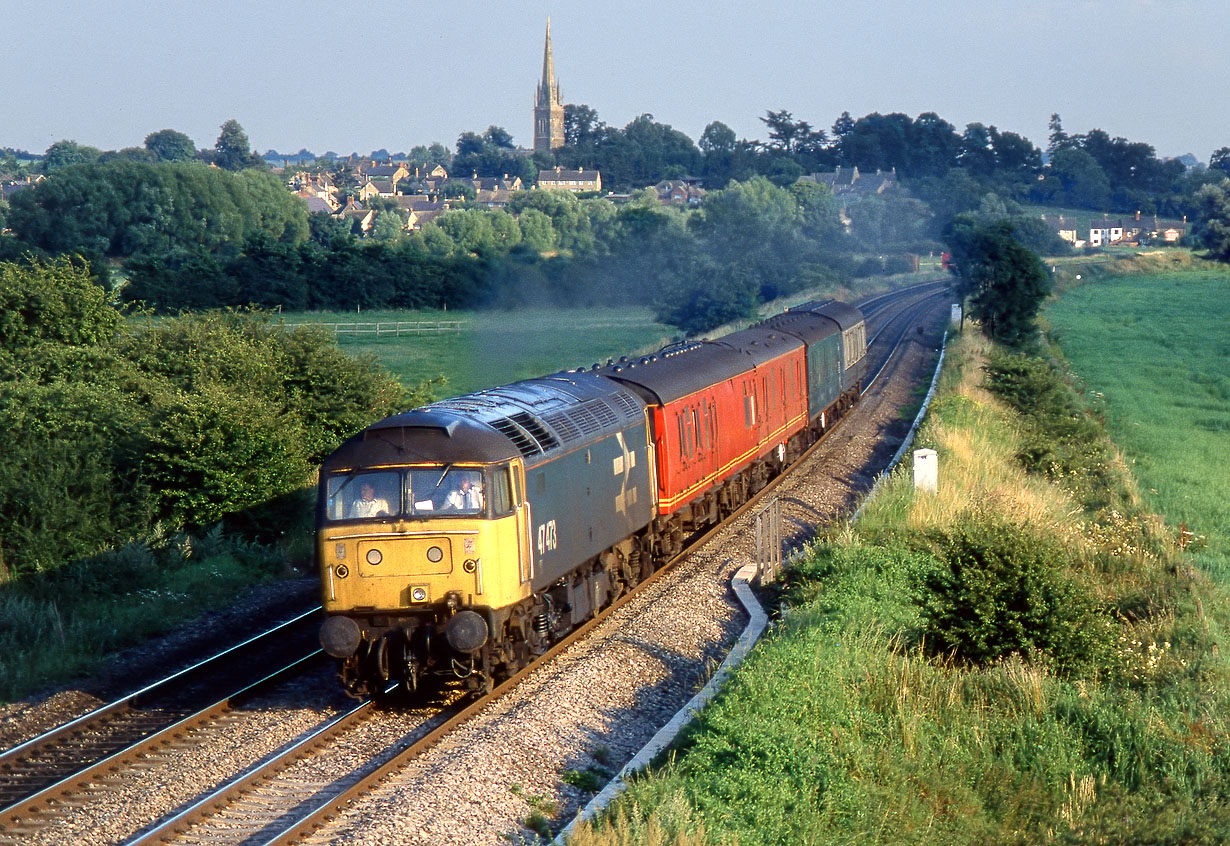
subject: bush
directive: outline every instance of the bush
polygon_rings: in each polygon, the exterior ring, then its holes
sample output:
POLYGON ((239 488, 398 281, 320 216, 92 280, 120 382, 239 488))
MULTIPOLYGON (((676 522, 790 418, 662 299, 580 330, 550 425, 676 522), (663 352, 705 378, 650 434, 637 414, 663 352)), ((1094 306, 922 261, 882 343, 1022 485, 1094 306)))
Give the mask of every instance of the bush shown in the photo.
MULTIPOLYGON (((40 572, 150 534, 160 522, 173 529, 208 524, 263 504, 280 514, 310 480, 314 466, 343 439, 369 423, 405 406, 412 397, 372 359, 346 357, 322 329, 287 330, 260 314, 216 313, 138 324, 124 321, 80 263, 62 262, 0 267, 0 424, 7 436, 0 446, 0 576, 40 572)), ((237 525, 251 525, 253 518, 241 515, 237 525)))
POLYGON ((1099 662, 1109 650, 1114 630, 1112 622, 1097 609, 1091 594, 1064 571, 1065 555, 1059 547, 1029 531, 995 516, 971 514, 952 532, 931 534, 941 565, 922 579, 918 597, 928 645, 933 654, 950 655, 962 663, 985 664, 1016 654, 1028 657, 1041 653, 1059 672, 1076 673, 1099 662))
POLYGON ((1054 480, 1062 480, 1090 511, 1125 506, 1132 499, 1121 478, 1113 470, 1113 455, 1099 423, 1086 412, 1076 393, 1059 372, 1043 359, 1020 353, 1009 353, 998 349, 991 354, 987 369, 989 389, 1021 414, 1026 427, 1024 443, 1016 458, 1028 472, 1043 474, 1054 480))

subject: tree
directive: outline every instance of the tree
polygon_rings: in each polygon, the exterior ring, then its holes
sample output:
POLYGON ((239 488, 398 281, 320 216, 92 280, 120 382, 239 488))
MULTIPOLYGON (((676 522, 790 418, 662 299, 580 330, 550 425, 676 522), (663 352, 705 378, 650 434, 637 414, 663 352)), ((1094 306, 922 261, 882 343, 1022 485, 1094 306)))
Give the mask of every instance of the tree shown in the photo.
POLYGON ((953 125, 932 112, 921 113, 914 121, 910 133, 911 156, 906 168, 906 173, 914 177, 941 177, 956 164, 961 149, 962 139, 953 125))
POLYGON ((170 129, 165 129, 147 135, 144 141, 145 149, 154 155, 158 161, 188 161, 196 158, 196 146, 190 137, 183 133, 170 129))
POLYGON ((564 114, 564 133, 565 145, 576 146, 597 140, 606 129, 606 125, 598 119, 598 111, 584 104, 566 104, 564 114))
POLYGON ((118 160, 103 164, 85 164, 57 170, 41 182, 13 195, 8 223, 19 237, 51 252, 74 252, 125 257, 140 253, 163 254, 176 248, 234 254, 252 236, 262 232, 277 241, 300 243, 308 237, 307 210, 303 201, 288 192, 273 174, 256 170, 232 173, 195 162, 157 164, 118 160))
POLYGON ((838 152, 838 163, 842 165, 849 165, 850 161, 846 158, 847 151, 847 139, 854 133, 855 121, 848 111, 843 111, 841 115, 836 119, 831 129, 831 136, 838 152))
POLYGON ((456 143, 456 155, 452 161, 451 172, 456 176, 467 177, 472 174, 479 177, 499 177, 505 174, 521 177, 525 181, 530 181, 534 175, 530 172, 532 166, 526 159, 515 152, 510 134, 498 126, 491 126, 482 134, 463 131, 456 143))
POLYGON ((497 148, 510 150, 515 149, 513 138, 506 130, 499 126, 491 125, 484 134, 484 138, 488 143, 497 148))
POLYGON ((784 181, 784 173, 795 168, 785 168, 779 160, 788 157, 797 168, 797 174, 815 170, 829 161, 828 137, 823 129, 815 129, 806 121, 795 121, 789 111, 783 109, 776 112, 770 111, 760 119, 769 129, 770 141, 763 145, 765 150, 779 155, 771 157, 775 160, 766 173, 773 172, 783 175, 773 180, 780 185, 788 184, 794 180, 784 181))
POLYGON ((1199 189, 1194 196, 1198 207, 1198 233, 1209 253, 1209 257, 1218 261, 1230 263, 1230 179, 1223 179, 1220 184, 1208 184, 1199 189))
POLYGON ((1063 129, 1061 119, 1059 113, 1052 113, 1048 126, 1050 131, 1047 150, 1048 154, 1052 155, 1057 151, 1069 145, 1070 142, 1069 137, 1063 129))
POLYGON ((998 182, 1003 186, 1011 189, 1016 193, 1023 193, 1035 181, 1042 166, 1041 151, 1027 139, 1016 133, 1009 131, 1000 132, 995 126, 990 126, 989 131, 992 148, 994 152, 998 182))
POLYGON ((528 208, 520 213, 518 220, 522 242, 540 254, 555 249, 557 242, 557 235, 552 225, 551 218, 541 211, 535 208, 528 208))
POLYGON ((1047 186, 1051 191, 1053 200, 1082 208, 1104 209, 1110 201, 1110 184, 1105 172, 1092 155, 1084 150, 1069 145, 1054 151, 1048 166, 1047 186))
POLYGON ((914 122, 906 115, 899 113, 884 115, 873 113, 857 120, 839 140, 840 160, 843 164, 857 166, 863 170, 888 170, 894 167, 906 167, 910 159, 910 139, 913 133, 914 122))
POLYGON ((700 138, 698 147, 707 156, 716 154, 733 152, 736 146, 737 138, 736 133, 728 126, 721 122, 714 121, 707 125, 700 138))
POLYGON ((960 215, 946 230, 945 237, 953 257, 952 270, 959 278, 958 291, 963 300, 968 297, 970 315, 981 322, 985 332, 992 339, 1011 346, 1021 346, 1034 337, 1036 330, 1035 319, 1042 302, 1051 290, 1051 281, 1039 257, 1016 240, 1010 220, 982 223, 970 215, 960 215))
POLYGON ((707 188, 718 189, 725 187, 732 179, 745 180, 755 172, 755 161, 757 154, 753 142, 738 139, 734 131, 724 123, 715 121, 707 125, 702 134, 698 145, 703 157, 702 170, 707 188))
POLYGON ((378 213, 370 236, 376 241, 395 241, 401 236, 404 229, 404 222, 396 211, 384 210, 378 213))
POLYGON ((232 118, 224 123, 214 147, 215 155, 214 162, 222 169, 236 171, 246 168, 263 166, 263 161, 253 151, 247 136, 240 124, 232 118))
POLYGON ((995 154, 992 146, 990 130, 981 123, 975 122, 968 124, 962 136, 960 152, 958 160, 961 167, 976 177, 985 178, 993 174, 996 167, 995 154))
POLYGON ((1230 178, 1230 147, 1222 147, 1212 153, 1209 166, 1210 170, 1219 170, 1230 178))
POLYGON ((118 313, 107 301, 106 292, 91 279, 83 263, 61 258, 47 263, 37 261, 27 268, 0 262, 0 353, 34 348, 46 343, 68 345, 101 345, 107 343, 120 327, 121 319, 118 313))
POLYGON ((555 152, 559 162, 568 167, 601 167, 604 185, 617 189, 630 189, 652 184, 663 178, 670 169, 682 168, 683 173, 693 174, 698 171, 701 161, 701 153, 689 137, 667 125, 656 122, 651 114, 642 114, 621 130, 613 129, 606 132, 593 146, 563 147, 555 152))
POLYGON ((78 144, 76 141, 63 140, 54 143, 45 151, 43 162, 43 169, 48 172, 71 165, 96 162, 101 155, 101 151, 96 148, 78 144))

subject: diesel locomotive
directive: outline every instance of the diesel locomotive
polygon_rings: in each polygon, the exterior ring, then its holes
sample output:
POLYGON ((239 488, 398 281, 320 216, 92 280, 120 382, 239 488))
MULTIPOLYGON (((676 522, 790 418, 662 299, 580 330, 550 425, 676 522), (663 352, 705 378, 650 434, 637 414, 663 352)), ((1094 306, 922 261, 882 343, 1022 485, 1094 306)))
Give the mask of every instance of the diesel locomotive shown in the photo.
POLYGON ((680 551, 688 538, 732 513, 798 457, 857 401, 864 379, 866 342, 864 317, 857 308, 833 300, 804 304, 725 337, 669 345, 658 352, 533 379, 437 402, 378 421, 342 444, 320 467, 316 549, 325 618, 319 638, 325 651, 336 659, 347 692, 364 697, 397 683, 413 691, 427 675, 454 676, 479 691, 508 678, 680 551))

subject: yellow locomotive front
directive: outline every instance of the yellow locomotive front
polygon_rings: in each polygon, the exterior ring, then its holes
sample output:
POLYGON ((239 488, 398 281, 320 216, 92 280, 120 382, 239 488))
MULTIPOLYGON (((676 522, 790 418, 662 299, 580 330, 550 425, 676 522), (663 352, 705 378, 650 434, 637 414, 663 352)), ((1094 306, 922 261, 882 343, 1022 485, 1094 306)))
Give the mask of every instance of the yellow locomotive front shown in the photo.
POLYGON ((320 642, 327 653, 338 659, 343 680, 350 693, 364 696, 393 681, 414 689, 425 672, 469 677, 491 641, 492 628, 503 624, 499 609, 511 608, 530 594, 525 564, 528 510, 524 500, 524 472, 521 460, 480 448, 456 426, 419 426, 371 429, 346 443, 322 466, 317 521, 317 555, 325 616, 320 642), (426 460, 426 452, 457 459, 466 454, 499 461, 426 460))

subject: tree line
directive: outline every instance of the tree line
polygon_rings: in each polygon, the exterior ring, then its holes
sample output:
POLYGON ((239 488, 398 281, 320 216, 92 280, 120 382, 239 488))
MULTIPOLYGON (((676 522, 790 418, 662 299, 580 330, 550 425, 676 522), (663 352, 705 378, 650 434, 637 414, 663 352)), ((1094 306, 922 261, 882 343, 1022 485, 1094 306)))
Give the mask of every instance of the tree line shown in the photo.
MULTIPOLYGON (((711 189, 701 209, 664 209, 647 193, 624 204, 539 191, 516 192, 508 209, 475 208, 461 189, 453 209, 420 231, 406 233, 392 201, 372 200, 380 210, 375 228, 361 238, 345 220, 312 214, 263 167, 237 122, 228 120, 212 150, 193 152, 191 139, 170 129, 150 134, 143 148, 107 154, 59 141, 43 157, 47 178, 0 205, 0 223, 13 233, 0 241, 0 258, 81 254, 104 285, 116 267, 120 298, 164 311, 246 305, 317 309, 509 306, 525 302, 582 303, 649 302, 664 319, 687 331, 704 331, 716 320, 748 314, 760 300, 812 280, 892 270, 900 253, 943 250, 946 226, 963 212, 994 219, 1023 218, 1022 202, 1191 214, 1206 239, 1220 231, 1218 184, 1230 170, 1230 150, 1215 151, 1208 170, 1158 159, 1151 146, 1093 131, 1069 136, 1055 114, 1045 153, 1022 136, 973 122, 961 131, 935 114, 840 116, 828 132, 779 109, 763 116, 767 141, 747 141, 719 122, 708 125, 699 142, 643 114, 621 129, 606 126, 591 107, 567 106, 565 147, 526 158, 499 126, 460 135, 453 155, 440 144, 412 149, 410 158, 426 167, 439 155, 454 172, 533 178, 540 166, 587 166, 602 170, 605 185, 638 186, 676 176, 699 177, 711 189), (797 180, 802 173, 847 166, 896 171, 907 193, 835 199, 822 187, 797 180), (712 290, 687 282, 688 273, 713 282, 712 290), (700 300, 667 301, 690 290, 700 300)), ((1065 249, 1039 220, 1014 222, 1014 237, 1041 253, 1065 249)), ((358 185, 349 163, 332 159, 316 166, 358 185)))
MULTIPOLYGON (((315 467, 343 439, 372 420, 426 399, 406 391, 378 365, 342 354, 329 333, 309 327, 285 329, 261 315, 221 311, 153 320, 125 319, 80 261, 60 260, 22 264, 0 262, 0 423, 5 431, 0 458, 0 577, 35 572, 136 539, 239 518, 249 509, 272 509, 308 484, 315 467)), ((252 519, 251 526, 285 525, 285 521, 252 519)))

